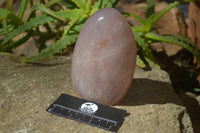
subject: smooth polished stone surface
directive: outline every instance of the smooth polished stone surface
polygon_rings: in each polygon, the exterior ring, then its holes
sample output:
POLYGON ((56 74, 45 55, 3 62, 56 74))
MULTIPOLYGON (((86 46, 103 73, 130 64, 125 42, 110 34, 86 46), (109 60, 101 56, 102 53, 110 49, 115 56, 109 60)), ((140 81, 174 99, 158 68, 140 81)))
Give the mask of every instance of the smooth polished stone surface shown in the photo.
POLYGON ((94 101, 100 103, 110 105, 114 105, 120 102, 125 95, 128 91, 133 79, 133 76, 136 63, 136 45, 131 28, 125 19, 116 9, 110 8, 105 8, 100 10, 95 13, 87 20, 82 29, 77 40, 75 48, 73 55, 72 66, 72 83, 75 90, 80 96, 86 99, 94 101))

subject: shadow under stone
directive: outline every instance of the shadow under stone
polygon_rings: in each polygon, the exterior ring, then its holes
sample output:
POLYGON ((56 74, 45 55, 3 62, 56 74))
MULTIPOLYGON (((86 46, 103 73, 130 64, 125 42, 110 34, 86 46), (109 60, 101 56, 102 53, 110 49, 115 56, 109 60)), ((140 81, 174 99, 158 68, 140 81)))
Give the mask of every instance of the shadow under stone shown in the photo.
POLYGON ((170 83, 160 81, 156 81, 148 79, 142 78, 136 78, 138 79, 134 79, 131 86, 129 91, 125 98, 121 101, 119 105, 125 106, 129 106, 151 104, 161 104, 172 103, 174 104, 183 106, 183 104, 179 98, 176 94, 172 87, 170 83))

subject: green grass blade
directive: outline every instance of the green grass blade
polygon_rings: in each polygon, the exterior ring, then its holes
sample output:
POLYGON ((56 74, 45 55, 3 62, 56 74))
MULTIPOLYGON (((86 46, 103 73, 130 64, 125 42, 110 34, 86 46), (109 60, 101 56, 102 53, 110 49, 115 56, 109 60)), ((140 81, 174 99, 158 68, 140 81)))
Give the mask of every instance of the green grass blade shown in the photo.
POLYGON ((193 50, 193 54, 197 57, 198 63, 200 60, 200 51, 199 50, 193 42, 187 38, 177 35, 174 35, 170 34, 168 35, 164 35, 167 36, 173 39, 183 43, 187 46, 185 47, 191 47, 193 50))
POLYGON ((64 36, 66 36, 67 35, 69 31, 79 19, 83 16, 84 16, 85 12, 81 12, 80 14, 76 14, 78 15, 74 17, 68 24, 64 31, 63 37, 64 36))
POLYGON ((134 31, 137 32, 145 32, 145 29, 143 27, 139 26, 134 26, 134 31))
POLYGON ((107 7, 108 5, 111 1, 112 0, 98 0, 94 5, 93 7, 96 8, 100 9, 103 8, 107 7))
POLYGON ((65 36, 55 43, 56 44, 51 45, 42 51, 42 52, 35 56, 29 58, 25 58, 21 61, 26 62, 31 62, 42 59, 57 53, 63 49, 64 48, 73 43, 75 43, 76 39, 77 41, 78 35, 84 24, 81 24, 76 26, 71 30, 70 30, 69 34, 66 36, 65 36))
POLYGON ((196 49, 195 51, 195 47, 189 46, 191 45, 187 43, 182 40, 179 40, 180 38, 179 39, 175 38, 174 38, 170 35, 171 36, 167 35, 160 35, 153 33, 148 33, 144 35, 146 36, 145 37, 158 42, 165 42, 176 45, 180 46, 192 53, 199 59, 200 57, 199 58, 199 53, 196 49))
POLYGON ((28 30, 39 25, 54 21, 56 21, 53 17, 49 16, 41 16, 36 18, 35 18, 21 26, 17 29, 15 30, 11 33, 3 40, 2 45, 6 44, 6 43, 19 34, 28 30))
POLYGON ((134 14, 124 12, 123 14, 127 17, 132 17, 136 19, 142 26, 146 26, 145 25, 144 19, 143 21, 142 18, 134 14))
POLYGON ((92 0, 88 0, 87 2, 86 9, 88 12, 90 9, 92 0))
POLYGON ((10 12, 11 11, 1 8, 0 9, 0 20, 2 20, 7 17, 10 12))
POLYGON ((103 0, 99 0, 97 1, 96 1, 94 5, 92 7, 93 9, 98 8, 96 9, 100 9, 102 4, 103 4, 103 0))
POLYGON ((78 15, 76 14, 80 14, 85 10, 81 9, 70 9, 72 10, 67 10, 63 11, 55 12, 55 14, 62 18, 66 20, 74 18, 76 16, 78 15))
POLYGON ((60 3, 65 6, 65 7, 69 9, 73 9, 78 8, 76 4, 70 0, 71 1, 65 0, 60 3))
POLYGON ((147 7, 146 14, 146 18, 150 17, 151 15, 155 13, 155 8, 153 0, 147 0, 147 7))
POLYGON ((14 26, 8 26, 7 29, 1 28, 0 31, 0 35, 2 35, 6 34, 7 31, 5 30, 8 30, 8 34, 9 33, 14 30, 14 26))
POLYGON ((15 26, 18 26, 21 22, 22 24, 21 18, 20 20, 18 16, 17 16, 12 12, 8 10, 1 8, 0 9, 0 20, 3 20, 5 17, 7 20, 11 20, 15 26))
POLYGON ((120 0, 111 0, 107 5, 106 7, 115 8, 117 4, 120 0))
POLYGON ((25 62, 31 62, 43 59, 47 57, 57 53, 67 46, 75 42, 78 37, 78 34, 73 34, 75 35, 69 35, 64 37, 57 41, 58 42, 54 44, 49 46, 43 50, 37 55, 29 58, 25 58, 20 61, 25 62))
POLYGON ((107 2, 104 2, 104 3, 101 8, 104 8, 108 6, 112 0, 103 0, 107 2))
POLYGON ((154 60, 150 60, 149 58, 145 57, 140 57, 140 55, 137 55, 136 65, 141 68, 144 68, 149 69, 151 65, 153 65, 157 67, 158 68, 160 68, 159 64, 156 64, 158 63, 154 60))
MULTIPOLYGON (((4 45, 5 44, 13 38, 19 34, 28 30, 34 27, 36 27, 40 25, 42 25, 46 23, 55 22, 57 21, 57 19, 51 16, 47 15, 43 15, 32 19, 26 23, 15 30, 6 37, 3 41, 1 45, 4 45)), ((64 11, 56 12, 56 16, 57 15, 65 19, 71 19, 78 14, 79 14, 84 10, 78 9, 72 9, 74 10, 70 10, 64 11)))
POLYGON ((37 10, 40 10, 48 14, 49 15, 50 15, 62 21, 66 21, 64 19, 56 14, 52 11, 51 11, 43 5, 34 5, 31 10, 31 13, 29 14, 31 14, 37 10))
POLYGON ((51 1, 47 1, 49 2, 45 4, 45 7, 48 8, 57 3, 60 2, 65 1, 63 0, 49 0, 51 1))
POLYGON ((199 92, 200 92, 200 88, 194 88, 194 91, 199 92))
POLYGON ((22 20, 17 16, 13 13, 9 13, 11 14, 8 14, 7 18, 11 20, 13 25, 17 27, 18 26, 21 24, 22 24, 22 20))
POLYGON ((89 15, 90 16, 94 13, 98 11, 99 9, 99 8, 93 5, 92 7, 91 5, 91 9, 89 15))
POLYGON ((69 34, 79 34, 84 24, 84 23, 77 25, 71 30, 70 30, 69 34))
POLYGON ((7 19, 5 17, 3 20, 3 29, 5 29, 5 33, 8 35, 9 32, 8 32, 7 19))
POLYGON ((167 36, 171 37, 172 38, 183 42, 188 44, 193 47, 196 47, 194 43, 190 40, 187 38, 177 35, 168 34, 167 36))
POLYGON ((141 37, 142 34, 143 36, 143 32, 136 32, 133 26, 133 31, 134 37, 139 46, 140 46, 145 50, 149 48, 147 46, 149 45, 145 43, 145 42, 141 37))
POLYGON ((86 10, 87 8, 87 4, 85 0, 72 0, 79 8, 84 9, 86 10))
POLYGON ((29 0, 30 5, 31 9, 33 5, 33 0, 29 0))
POLYGON ((183 3, 185 3, 190 2, 195 0, 179 0, 181 1, 176 1, 168 6, 166 7, 156 15, 155 14, 154 18, 151 19, 151 25, 153 25, 166 13, 171 9, 183 3))
POLYGON ((154 61, 154 59, 151 49, 150 50, 148 43, 140 36, 143 36, 143 32, 136 32, 134 29, 134 27, 132 28, 133 30, 134 37, 136 41, 140 48, 141 46, 143 53, 145 57, 152 61, 154 61))
POLYGON ((0 49, 0 52, 5 52, 17 47, 24 43, 31 37, 32 33, 32 31, 29 31, 26 35, 17 41, 11 44, 9 44, 4 47, 0 49))
POLYGON ((150 32, 152 29, 154 25, 151 23, 153 18, 155 17, 155 14, 150 14, 152 15, 148 17, 145 21, 145 25, 144 28, 145 26, 145 31, 148 32, 150 32))
POLYGON ((18 15, 19 19, 22 19, 23 16, 28 2, 28 0, 21 0, 20 10, 19 11, 18 15))
POLYGON ((12 4, 11 6, 12 1, 10 0, 8 0, 7 5, 9 6, 7 6, 10 12, 11 11, 12 13, 12 4))
POLYGON ((178 45, 186 49, 187 49, 192 52, 193 48, 192 50, 192 47, 191 47, 187 44, 183 42, 176 39, 169 37, 171 36, 165 35, 160 35, 153 33, 148 33, 144 35, 146 36, 145 37, 153 40, 159 42, 165 42, 173 44, 178 45))
POLYGON ((144 68, 146 66, 142 59, 138 56, 140 55, 137 55, 136 65, 140 67, 140 68, 144 68))

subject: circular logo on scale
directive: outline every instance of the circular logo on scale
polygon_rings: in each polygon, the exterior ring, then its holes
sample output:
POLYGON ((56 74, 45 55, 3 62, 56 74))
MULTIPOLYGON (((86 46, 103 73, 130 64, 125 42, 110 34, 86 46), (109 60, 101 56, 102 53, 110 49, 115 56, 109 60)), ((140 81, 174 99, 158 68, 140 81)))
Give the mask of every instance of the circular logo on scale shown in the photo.
POLYGON ((89 102, 85 102, 87 103, 83 103, 80 108, 80 111, 90 114, 94 114, 98 109, 98 107, 95 103, 89 102))

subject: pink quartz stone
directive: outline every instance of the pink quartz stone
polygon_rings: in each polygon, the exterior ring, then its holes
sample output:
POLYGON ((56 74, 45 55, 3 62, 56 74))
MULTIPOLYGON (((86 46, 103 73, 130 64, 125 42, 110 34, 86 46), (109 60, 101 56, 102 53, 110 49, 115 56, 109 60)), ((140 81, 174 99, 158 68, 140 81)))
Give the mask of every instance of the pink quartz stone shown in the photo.
POLYGON ((132 82, 136 63, 136 45, 131 28, 125 19, 116 9, 110 8, 105 8, 100 10, 95 13, 87 20, 82 29, 79 35, 78 39, 76 43, 75 48, 73 55, 72 66, 72 83, 75 90, 81 97, 89 100, 103 104, 110 105, 114 105, 120 102, 125 95, 128 91, 132 82))

